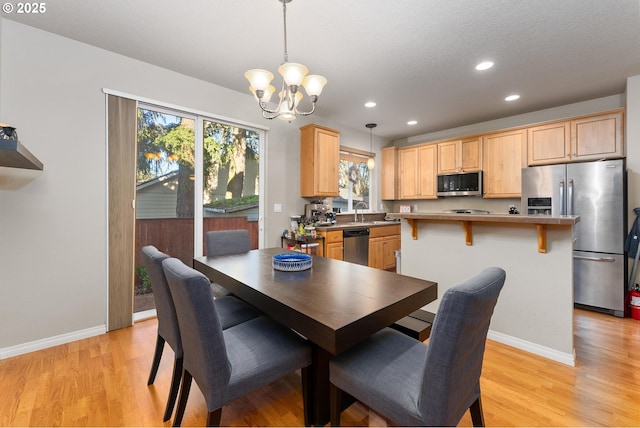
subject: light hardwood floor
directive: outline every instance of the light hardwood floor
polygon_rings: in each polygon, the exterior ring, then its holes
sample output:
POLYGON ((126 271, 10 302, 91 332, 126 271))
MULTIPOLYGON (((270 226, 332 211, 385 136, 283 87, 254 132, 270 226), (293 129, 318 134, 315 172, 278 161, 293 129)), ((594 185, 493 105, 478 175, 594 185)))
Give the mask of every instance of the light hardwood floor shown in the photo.
MULTIPOLYGON (((155 385, 147 387, 146 382, 154 348, 156 320, 146 320, 131 327, 107 334, 0 361, 0 426, 161 426, 163 412, 169 384, 173 356, 170 348, 166 348, 155 385)), ((640 322, 576 309, 574 318, 577 367, 570 367, 488 340, 481 383, 486 426, 640 426, 640 322)), ((299 375, 293 374, 234 402, 223 409, 222 424, 233 426, 298 426, 302 424, 299 375)), ((356 402, 342 414, 343 426, 383 425, 384 421, 356 402)), ((205 426, 206 412, 202 396, 194 385, 182 426, 205 426)), ((468 413, 460 422, 460 426, 472 426, 468 413)))

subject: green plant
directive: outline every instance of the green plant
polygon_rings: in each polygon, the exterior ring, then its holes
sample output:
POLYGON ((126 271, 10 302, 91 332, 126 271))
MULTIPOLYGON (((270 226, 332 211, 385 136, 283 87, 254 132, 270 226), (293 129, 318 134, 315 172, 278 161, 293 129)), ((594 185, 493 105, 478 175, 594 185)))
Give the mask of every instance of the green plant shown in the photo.
POLYGON ((228 208, 245 205, 254 204, 259 203, 259 195, 250 195, 238 198, 226 199, 215 201, 205 205, 208 207, 213 208, 228 208))
POLYGON ((144 265, 137 265, 136 268, 136 277, 137 279, 136 284, 140 284, 142 289, 139 294, 144 294, 152 292, 151 279, 144 265))

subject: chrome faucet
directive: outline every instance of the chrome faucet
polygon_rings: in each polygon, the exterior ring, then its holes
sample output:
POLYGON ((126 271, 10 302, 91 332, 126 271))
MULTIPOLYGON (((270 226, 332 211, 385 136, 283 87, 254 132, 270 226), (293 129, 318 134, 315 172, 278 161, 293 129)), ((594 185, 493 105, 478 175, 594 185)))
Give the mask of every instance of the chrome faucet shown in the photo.
MULTIPOLYGON (((368 209, 368 205, 365 202, 361 201, 355 205, 354 223, 355 222, 357 222, 358 207, 362 205, 363 205, 365 209, 368 209)), ((361 222, 364 222, 364 215, 365 214, 361 213, 361 222)))

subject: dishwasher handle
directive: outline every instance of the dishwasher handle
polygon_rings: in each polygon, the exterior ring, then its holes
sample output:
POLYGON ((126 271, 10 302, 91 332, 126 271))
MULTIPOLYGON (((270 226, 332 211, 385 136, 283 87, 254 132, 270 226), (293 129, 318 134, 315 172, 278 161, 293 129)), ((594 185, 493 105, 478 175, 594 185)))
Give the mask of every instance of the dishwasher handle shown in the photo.
POLYGON ((343 238, 354 237, 364 236, 368 236, 370 234, 370 230, 367 228, 363 228, 361 229, 357 229, 343 230, 343 238))

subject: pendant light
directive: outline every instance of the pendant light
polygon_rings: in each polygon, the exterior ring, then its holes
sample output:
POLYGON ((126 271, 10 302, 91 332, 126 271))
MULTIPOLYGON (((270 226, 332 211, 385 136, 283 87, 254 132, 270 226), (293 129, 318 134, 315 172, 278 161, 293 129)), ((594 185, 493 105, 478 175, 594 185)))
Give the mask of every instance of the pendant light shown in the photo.
POLYGON ((370 170, 374 169, 375 165, 375 161, 373 156, 372 141, 372 130, 378 125, 374 123, 369 123, 365 125, 370 131, 370 148, 371 156, 367 161, 367 168, 370 170))

